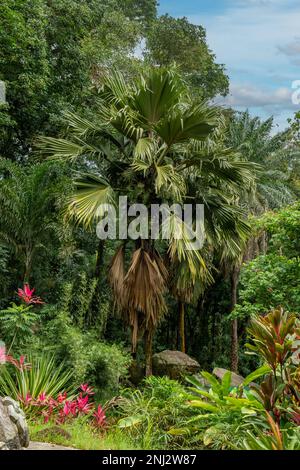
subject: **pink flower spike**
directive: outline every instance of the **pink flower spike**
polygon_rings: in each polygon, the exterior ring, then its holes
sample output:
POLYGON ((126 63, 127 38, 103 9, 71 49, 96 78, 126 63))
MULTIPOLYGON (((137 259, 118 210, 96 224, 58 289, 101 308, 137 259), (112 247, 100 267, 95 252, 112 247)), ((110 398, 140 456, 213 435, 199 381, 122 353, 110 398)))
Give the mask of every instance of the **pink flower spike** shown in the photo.
POLYGON ((96 423, 98 427, 102 427, 104 426, 106 422, 106 418, 105 413, 101 405, 98 405, 98 407, 94 413, 93 414, 94 417, 96 421, 96 423))
POLYGON ((65 392, 63 393, 59 393, 58 397, 57 399, 58 403, 63 403, 67 398, 67 393, 65 392))
POLYGON ((89 396, 87 395, 84 397, 83 398, 81 393, 77 399, 77 405, 78 411, 86 414, 89 413, 92 405, 89 402, 88 404, 89 396))
POLYGON ((45 392, 43 392, 39 395, 38 400, 40 403, 45 403, 47 397, 46 396, 45 392))
POLYGON ((26 394, 25 401, 24 399, 25 404, 28 404, 32 402, 32 397, 30 393, 29 392, 26 394))
POLYGON ((86 382, 85 384, 81 384, 80 387, 81 390, 88 395, 93 395, 96 393, 93 391, 93 387, 90 387, 86 382))
POLYGON ((41 299, 40 297, 36 296, 33 295, 35 290, 34 288, 32 289, 31 290, 28 283, 24 284, 23 289, 20 288, 19 287, 17 292, 19 297, 28 305, 35 304, 42 304, 44 303, 41 299))

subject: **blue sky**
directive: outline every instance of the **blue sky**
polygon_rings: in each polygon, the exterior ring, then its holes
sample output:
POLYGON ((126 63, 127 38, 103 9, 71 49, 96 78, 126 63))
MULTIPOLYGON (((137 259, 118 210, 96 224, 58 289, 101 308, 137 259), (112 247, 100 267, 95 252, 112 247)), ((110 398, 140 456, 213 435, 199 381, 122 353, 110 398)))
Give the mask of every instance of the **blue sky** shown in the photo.
MULTIPOLYGON (((242 110, 249 108, 252 114, 266 118, 274 114, 276 125, 281 129, 285 128, 287 118, 292 116, 300 107, 292 103, 292 82, 300 79, 300 0, 160 0, 160 6, 159 10, 161 14, 168 13, 173 16, 179 17, 186 16, 193 23, 203 25, 207 31, 207 39, 209 46, 217 56, 217 62, 225 64, 231 83, 230 96, 224 101, 237 109, 242 110)), ((222 103, 221 99, 217 101, 222 103)))

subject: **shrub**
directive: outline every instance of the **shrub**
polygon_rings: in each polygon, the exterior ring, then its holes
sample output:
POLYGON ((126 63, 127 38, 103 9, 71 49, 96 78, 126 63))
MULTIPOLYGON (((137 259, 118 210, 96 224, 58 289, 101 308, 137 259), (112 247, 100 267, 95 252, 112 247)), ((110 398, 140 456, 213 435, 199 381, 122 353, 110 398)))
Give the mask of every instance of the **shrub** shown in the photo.
POLYGON ((46 322, 31 347, 37 349, 45 348, 51 351, 56 357, 59 364, 63 360, 66 368, 73 371, 73 376, 75 383, 89 382, 95 389, 97 398, 101 401, 109 398, 118 393, 120 382, 127 374, 127 370, 131 360, 130 355, 125 353, 120 345, 110 344, 99 341, 95 332, 91 331, 86 332, 73 325, 68 315, 63 312, 57 313, 54 308, 54 313, 55 317, 46 322))
POLYGON ((249 450, 300 450, 300 427, 280 429, 279 425, 275 423, 271 416, 267 412, 267 420, 269 425, 269 429, 262 429, 258 426, 255 426, 253 432, 247 430, 247 436, 243 443, 242 448, 249 450))
POLYGON ((252 354, 256 354, 263 365, 248 376, 240 387, 231 388, 231 373, 227 372, 221 381, 205 371, 201 374, 209 385, 207 390, 201 382, 194 378, 187 379, 195 386, 191 390, 189 405, 199 410, 197 416, 185 422, 185 426, 180 429, 173 428, 169 431, 173 434, 187 436, 197 442, 202 442, 204 446, 214 449, 235 449, 242 448, 270 450, 296 449, 300 418, 299 359, 299 322, 296 315, 285 312, 281 309, 271 311, 266 317, 255 317, 251 320, 248 332, 251 343, 247 345, 252 354), (263 378, 259 385, 252 382, 256 380, 263 378))
POLYGON ((123 391, 123 397, 118 406, 119 420, 117 424, 118 428, 125 429, 131 439, 144 449, 157 449, 174 448, 178 447, 183 440, 181 436, 179 438, 173 436, 168 432, 170 428, 181 424, 185 416, 192 416, 193 412, 186 405, 188 395, 184 387, 177 382, 166 377, 149 377, 142 383, 142 388, 134 391, 128 389, 123 391))

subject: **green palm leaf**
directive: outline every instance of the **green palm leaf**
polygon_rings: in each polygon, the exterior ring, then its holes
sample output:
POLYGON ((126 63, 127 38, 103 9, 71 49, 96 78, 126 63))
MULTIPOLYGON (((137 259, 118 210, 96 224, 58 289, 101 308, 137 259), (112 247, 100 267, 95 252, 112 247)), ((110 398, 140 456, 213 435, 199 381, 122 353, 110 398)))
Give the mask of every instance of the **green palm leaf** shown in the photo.
POLYGON ((75 193, 69 198, 68 205, 66 211, 66 218, 74 218, 76 222, 81 224, 87 228, 90 228, 94 220, 103 216, 108 204, 114 204, 113 190, 107 182, 102 178, 92 174, 82 174, 79 178, 74 181, 76 189, 75 193))

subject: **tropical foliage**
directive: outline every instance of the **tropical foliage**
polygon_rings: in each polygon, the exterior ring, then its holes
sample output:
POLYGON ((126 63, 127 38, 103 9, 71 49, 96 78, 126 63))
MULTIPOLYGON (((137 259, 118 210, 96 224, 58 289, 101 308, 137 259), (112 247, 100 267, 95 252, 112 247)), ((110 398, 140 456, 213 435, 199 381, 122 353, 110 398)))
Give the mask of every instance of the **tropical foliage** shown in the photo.
POLYGON ((2 0, 0 15, 0 81, 6 85, 6 103, 0 103, 0 393, 18 400, 28 417, 33 437, 83 449, 224 449, 298 450, 300 417, 299 328, 300 299, 299 112, 284 131, 276 132, 273 117, 265 120, 215 104, 229 92, 229 79, 224 65, 218 63, 207 42, 205 29, 183 18, 160 15, 156 0, 56 0, 2 0), (177 379, 152 375, 152 356, 165 350, 187 353, 201 365, 202 372, 189 377, 178 372, 177 379), (150 214, 154 206, 169 208, 157 217, 164 222, 153 233, 138 204, 150 214), (198 233, 196 213, 192 210, 190 226, 181 214, 187 204, 204 206, 204 220, 198 233))

